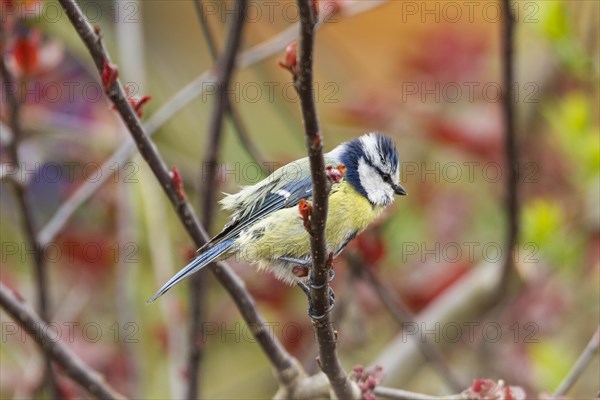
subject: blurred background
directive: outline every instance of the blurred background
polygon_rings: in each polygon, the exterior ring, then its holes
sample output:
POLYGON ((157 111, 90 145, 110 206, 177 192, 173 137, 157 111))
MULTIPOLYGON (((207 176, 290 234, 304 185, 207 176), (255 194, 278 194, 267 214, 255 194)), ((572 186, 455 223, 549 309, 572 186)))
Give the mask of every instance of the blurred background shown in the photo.
MULTIPOLYGON (((368 131, 382 131, 395 139, 403 165, 400 180, 410 194, 399 200, 335 262, 335 321, 340 333, 338 350, 347 371, 357 364, 382 366, 385 384, 432 395, 454 391, 434 363, 424 359, 418 347, 424 341, 437 348, 454 375, 468 387, 475 378, 501 379, 524 388, 530 399, 555 391, 600 323, 600 280, 599 3, 594 1, 516 1, 512 4, 516 22, 514 102, 519 158, 520 239, 514 255, 518 285, 494 297, 506 233, 505 184, 508 169, 504 162, 501 64, 502 11, 498 1, 345 1, 320 1, 321 11, 335 13, 318 28, 315 53, 315 98, 326 150, 368 131), (395 296, 395 306, 411 312, 416 321, 402 324, 381 301, 381 289, 395 296)), ((2 85, 2 119, 1 279, 34 305, 33 254, 23 235, 21 219, 7 175, 26 180, 37 231, 43 233, 59 208, 83 187, 97 189, 44 244, 52 320, 62 340, 120 391, 134 398, 181 398, 187 377, 188 284, 180 284, 151 306, 144 303, 167 278, 186 263, 194 247, 148 167, 140 157, 111 160, 113 153, 131 139, 102 91, 99 78, 89 55, 56 1, 2 1, 3 56, 21 85, 20 172, 14 172, 9 166, 7 86, 2 85)), ((80 1, 89 20, 101 29, 103 40, 133 98, 151 95, 141 116, 168 165, 179 169, 191 204, 200 211, 198 189, 209 173, 202 162, 215 90, 209 79, 165 121, 152 118, 185 87, 214 66, 193 1, 80 1)), ((229 119, 225 124, 219 156, 217 198, 264 178, 264 172, 306 155, 299 105, 289 72, 277 66, 296 33, 297 12, 294 1, 251 2, 241 51, 249 52, 232 79, 229 99, 246 127, 251 146, 241 140, 229 119)), ((270 398, 278 388, 271 367, 228 295, 207 272, 202 299, 204 328, 201 340, 200 395, 204 398, 270 398)), ((316 372, 316 341, 306 311, 306 296, 253 267, 232 260, 273 332, 310 372, 316 372)), ((45 398, 41 387, 44 364, 33 341, 2 312, 1 398, 45 398)), ((235 2, 204 1, 204 16, 221 50, 235 2)), ((596 356, 568 395, 573 398, 591 398, 599 392, 600 364, 596 356)), ((60 378, 66 398, 90 396, 69 380, 60 378)), ((211 232, 216 233, 229 216, 217 211, 211 232)))

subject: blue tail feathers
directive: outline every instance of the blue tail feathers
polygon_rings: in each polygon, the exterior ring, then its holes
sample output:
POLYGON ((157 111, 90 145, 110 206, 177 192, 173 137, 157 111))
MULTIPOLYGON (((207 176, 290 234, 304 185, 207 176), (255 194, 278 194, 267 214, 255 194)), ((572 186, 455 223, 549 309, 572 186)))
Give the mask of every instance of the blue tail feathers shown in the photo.
POLYGON ((152 302, 169 290, 172 287, 179 282, 202 268, 219 257, 229 249, 234 244, 234 239, 228 239, 217 244, 200 255, 183 268, 176 274, 159 290, 147 302, 147 304, 152 302))

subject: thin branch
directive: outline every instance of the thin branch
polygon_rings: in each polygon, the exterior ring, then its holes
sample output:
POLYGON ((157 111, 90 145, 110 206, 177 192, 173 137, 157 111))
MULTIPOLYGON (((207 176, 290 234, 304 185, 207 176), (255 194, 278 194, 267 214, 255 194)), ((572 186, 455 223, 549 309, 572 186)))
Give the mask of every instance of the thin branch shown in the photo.
POLYGON ((452 400, 465 399, 465 397, 459 394, 457 395, 444 396, 442 397, 423 394, 399 389, 391 388, 380 386, 376 386, 373 391, 375 395, 380 396, 384 398, 400 400, 452 400))
POLYGON ((505 200, 507 227, 505 247, 506 255, 504 268, 498 291, 499 297, 505 293, 515 275, 515 270, 513 253, 519 238, 519 214, 518 191, 518 153, 515 129, 515 123, 513 101, 514 63, 514 30, 515 24, 511 0, 502 0, 502 15, 504 16, 502 26, 502 65, 503 87, 502 107, 504 122, 504 143, 505 165, 507 171, 505 200))
MULTIPOLYGON (((228 94, 229 86, 235 65, 236 56, 241 45, 243 29, 246 17, 247 0, 238 0, 229 25, 225 48, 222 55, 217 61, 215 69, 216 75, 215 86, 216 86, 213 109, 210 117, 208 129, 208 137, 203 160, 200 166, 200 195, 202 206, 202 221, 209 232, 213 224, 216 201, 217 171, 218 158, 221 149, 224 116, 228 102, 228 94)), ((199 385, 199 371, 202 354, 201 344, 198 339, 202 333, 203 298, 207 297, 203 289, 206 275, 201 272, 192 276, 190 280, 190 295, 191 319, 189 336, 188 375, 187 399, 194 399, 198 397, 199 385)))
MULTIPOLYGON (((48 290, 47 266, 43 246, 36 241, 36 231, 33 213, 34 209, 31 205, 26 181, 16 177, 10 180, 13 184, 15 196, 23 226, 23 231, 28 248, 33 249, 34 260, 34 277, 37 295, 37 310, 44 321, 48 322, 51 309, 48 290)), ((17 169, 22 167, 18 147, 22 137, 21 124, 21 101, 17 92, 18 84, 6 64, 6 59, 2 56, 0 63, 0 68, 4 77, 7 98, 10 110, 9 123, 13 136, 8 147, 10 156, 17 169)), ((46 380, 53 398, 60 398, 56 375, 52 368, 50 357, 45 357, 46 371, 46 380)))
MULTIPOLYGON (((224 99, 225 103, 225 110, 243 147, 251 158, 261 169, 264 174, 267 171, 265 167, 267 165, 266 160, 260 151, 251 139, 246 127, 242 120, 241 116, 237 109, 231 101, 230 97, 227 93, 224 99)), ((202 0, 195 0, 194 5, 200 24, 206 42, 213 62, 217 61, 218 52, 216 42, 209 25, 208 16, 206 15, 202 0)))
MULTIPOLYGON (((174 206, 178 216, 197 247, 201 247, 206 241, 208 237, 186 199, 179 196, 172 180, 168 169, 154 145, 145 133, 139 119, 127 100, 123 89, 118 79, 108 91, 110 99, 121 116, 133 138, 140 153, 148 164, 167 196, 174 206)), ((288 373, 288 369, 293 367, 293 359, 285 350, 279 341, 271 335, 256 307, 253 299, 249 294, 240 278, 224 263, 217 263, 210 268, 220 282, 230 294, 248 325, 254 327, 253 333, 257 341, 279 374, 288 373)), ((109 62, 108 56, 100 40, 74 0, 60 0, 60 3, 77 32, 89 51, 100 73, 104 62, 109 62)))
MULTIPOLYGON (((351 268, 371 285, 380 300, 396 321, 398 325, 402 327, 406 323, 413 325, 416 324, 414 316, 406 306, 375 274, 371 269, 365 267, 356 259, 352 257, 347 257, 351 268)), ((453 391, 459 391, 466 387, 452 371, 445 361, 443 356, 436 346, 425 340, 421 340, 417 342, 423 355, 433 366, 440 376, 453 391)))
POLYGON ((35 341, 41 348, 46 356, 50 357, 64 369, 65 373, 86 390, 94 396, 101 399, 126 399, 106 382, 105 382, 102 376, 88 366, 74 353, 64 344, 53 335, 51 327, 31 310, 22 303, 17 298, 10 289, 0 282, 0 304, 6 311, 35 341))
MULTIPOLYGON (((64 227, 74 213, 84 203, 112 177, 116 166, 123 168, 126 162, 137 151, 134 142, 129 141, 119 147, 101 167, 98 174, 99 180, 88 180, 77 189, 59 208, 38 234, 38 242, 43 246, 49 244, 64 227)), ((143 126, 147 135, 151 136, 158 131, 161 127, 186 106, 203 93, 208 83, 214 81, 214 76, 211 71, 206 71, 180 90, 151 116, 143 126)), ((243 52, 238 56, 237 63, 238 68, 246 68, 277 54, 289 44, 297 36, 297 28, 293 26, 273 37, 243 52)), ((385 1, 374 0, 367 3, 359 3, 355 11, 348 12, 348 16, 360 14, 382 5, 385 1)))
MULTIPOLYGON (((383 382, 393 382, 397 384, 408 382, 424 361, 419 348, 419 343, 422 339, 421 335, 426 326, 430 329, 438 324, 442 326, 451 323, 469 323, 483 311, 489 309, 490 298, 494 296, 494 290, 498 285, 502 271, 502 259, 495 262, 483 262, 473 267, 471 271, 436 298, 431 304, 415 317, 415 325, 416 331, 405 331, 398 333, 394 339, 387 344, 369 364, 381 366, 385 372, 383 382)), ((440 345, 447 345, 450 343, 443 341, 439 341, 440 345)))
POLYGON ((313 53, 315 26, 317 19, 312 0, 297 0, 300 19, 300 32, 298 62, 299 69, 295 82, 295 86, 299 96, 304 124, 307 150, 310 163, 312 183, 312 208, 310 240, 313 266, 310 270, 311 290, 311 307, 314 313, 324 317, 318 320, 313 320, 319 345, 319 359, 322 370, 326 374, 337 397, 341 399, 349 399, 358 397, 357 385, 353 386, 342 366, 336 351, 337 334, 330 323, 329 312, 330 303, 328 282, 330 265, 326 247, 326 240, 325 231, 328 206, 328 197, 330 189, 330 183, 326 174, 322 142, 322 135, 319 128, 313 90, 313 53))
POLYGON ((598 352, 600 345, 600 326, 599 326, 583 351, 567 375, 560 384, 552 396, 554 398, 558 398, 566 394, 573 386, 582 374, 591 360, 598 352))

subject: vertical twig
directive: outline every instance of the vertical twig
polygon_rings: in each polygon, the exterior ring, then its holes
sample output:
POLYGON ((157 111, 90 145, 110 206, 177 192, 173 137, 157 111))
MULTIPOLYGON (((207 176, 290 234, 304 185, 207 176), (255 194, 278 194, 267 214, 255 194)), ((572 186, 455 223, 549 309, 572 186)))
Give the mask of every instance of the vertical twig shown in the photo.
MULTIPOLYGON (((16 177, 11 179, 23 226, 23 233, 25 237, 27 247, 33 249, 34 259, 34 276, 37 295, 37 306, 39 314, 45 322, 49 322, 50 308, 51 310, 48 289, 47 266, 43 247, 36 241, 36 231, 32 207, 30 201, 26 181, 16 177)), ((4 55, 2 55, 0 67, 5 83, 5 91, 10 111, 9 124, 12 134, 12 139, 9 144, 8 148, 11 160, 17 170, 23 166, 18 153, 18 149, 22 136, 20 115, 21 107, 21 102, 17 83, 7 65, 4 55)), ((52 365, 50 357, 45 356, 46 368, 46 379, 52 396, 56 399, 60 398, 56 377, 52 365)), ((5 34, 2 28, 0 33, 5 34)))
MULTIPOLYGON (((243 147, 251 158, 256 162, 263 172, 266 172, 266 160, 255 144, 251 139, 245 124, 244 124, 236 106, 231 101, 230 95, 226 94, 225 99, 225 111, 231 122, 243 147)), ((213 62, 217 62, 218 52, 216 42, 212 33, 202 0, 195 0, 194 4, 201 28, 213 62)))
MULTIPOLYGON (((215 210, 217 179, 217 171, 220 149, 222 141, 223 121, 228 101, 228 93, 229 85, 235 66, 235 59, 241 45, 243 28, 246 16, 246 0, 238 0, 235 4, 235 11, 229 23, 225 49, 216 62, 215 72, 216 76, 215 83, 216 88, 213 109, 210 117, 208 129, 208 137, 203 160, 200 166, 200 190, 202 221, 207 231, 211 232, 215 210)), ((190 300, 191 316, 189 336, 188 375, 187 399, 194 399, 198 397, 199 387, 199 373, 201 360, 203 355, 202 344, 199 339, 202 331, 204 288, 206 275, 201 271, 190 278, 190 300)), ((212 51, 217 52, 213 41, 212 51)))
POLYGON ((595 354, 597 353, 600 346, 600 325, 596 330, 589 342, 567 375, 560 384, 554 393, 552 397, 557 398, 561 397, 569 391, 579 378, 595 354))
POLYGON ((63 368, 65 373, 94 396, 100 399, 124 399, 124 397, 113 389, 97 372, 85 365, 81 359, 59 340, 55 336, 51 327, 17 299, 10 289, 0 282, 0 304, 6 311, 35 341, 40 346, 47 357, 53 359, 63 368))
POLYGON ((518 241, 519 229, 518 177, 518 154, 513 103, 514 99, 513 91, 514 73, 514 29, 515 23, 510 0, 502 0, 502 63, 503 91, 502 102, 505 132, 504 137, 505 166, 507 170, 505 201, 507 224, 505 244, 506 257, 498 292, 500 296, 505 293, 515 272, 514 257, 513 253, 518 241))
POLYGON ((317 19, 312 0, 297 0, 300 19, 300 32, 298 62, 299 69, 295 82, 295 86, 299 96, 304 124, 307 150, 310 162, 312 182, 312 202, 311 231, 310 240, 313 264, 310 271, 311 287, 311 307, 316 315, 325 315, 322 319, 313 321, 317 335, 319 346, 319 359, 321 368, 328 378, 332 388, 338 398, 343 399, 355 398, 358 394, 348 378, 337 355, 336 348, 337 334, 331 324, 328 310, 330 301, 329 297, 328 272, 329 268, 325 232, 330 184, 326 175, 321 133, 319 127, 313 91, 313 53, 315 26, 317 19))

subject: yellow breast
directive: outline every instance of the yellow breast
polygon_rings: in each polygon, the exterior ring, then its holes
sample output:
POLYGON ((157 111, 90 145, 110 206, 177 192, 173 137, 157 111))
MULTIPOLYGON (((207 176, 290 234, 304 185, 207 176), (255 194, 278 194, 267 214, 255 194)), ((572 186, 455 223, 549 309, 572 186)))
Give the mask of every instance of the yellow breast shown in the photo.
MULTIPOLYGON (((310 243, 297 207, 292 207, 287 209, 280 210, 267 217, 242 234, 237 242, 238 246, 238 252, 242 259, 252 262, 262 259, 272 260, 283 256, 297 258, 303 257, 310 253, 310 243)), ((326 229, 327 246, 329 252, 335 252, 354 234, 359 234, 384 211, 382 206, 373 206, 365 197, 360 195, 348 182, 344 181, 335 186, 330 196, 326 229)))

